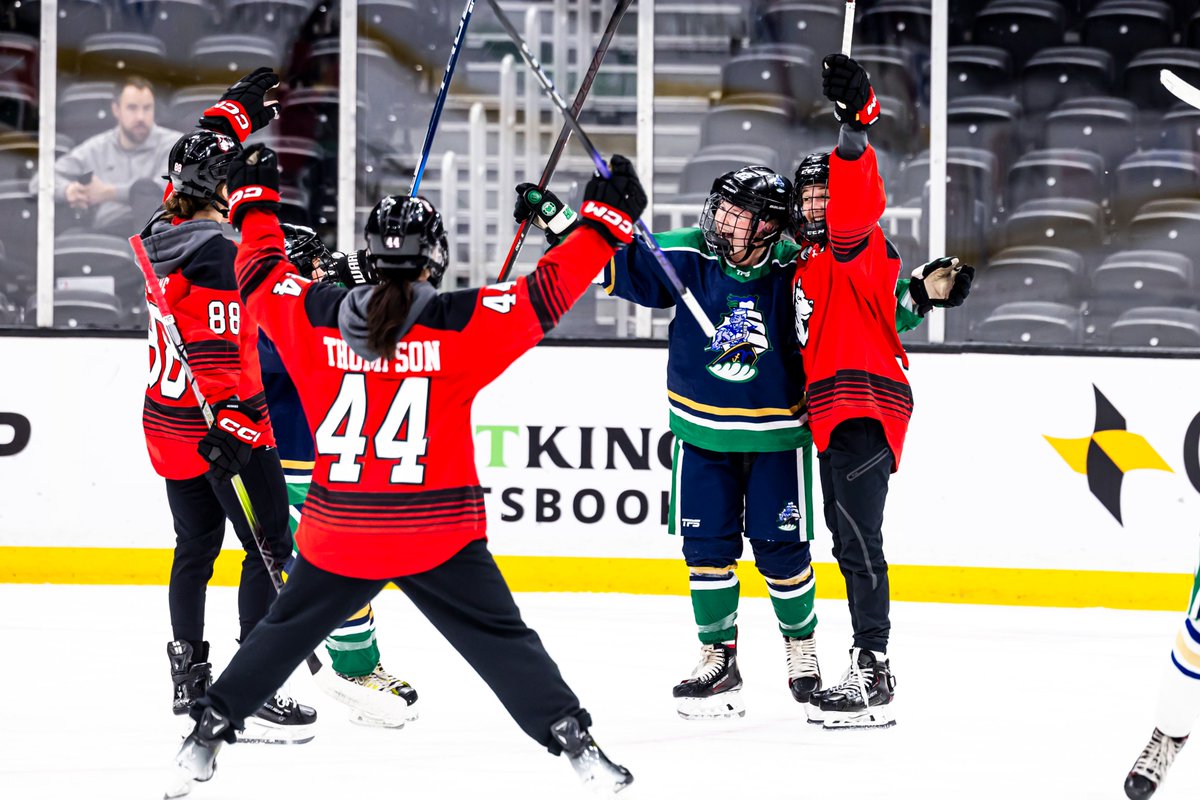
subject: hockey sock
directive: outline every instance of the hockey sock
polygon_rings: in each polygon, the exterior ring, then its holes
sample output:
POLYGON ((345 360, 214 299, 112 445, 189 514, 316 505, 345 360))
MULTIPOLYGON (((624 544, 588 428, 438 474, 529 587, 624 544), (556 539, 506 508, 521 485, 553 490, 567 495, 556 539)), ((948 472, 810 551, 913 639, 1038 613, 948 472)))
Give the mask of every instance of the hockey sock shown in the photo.
POLYGON ((740 586, 735 570, 736 564, 725 567, 690 567, 690 593, 700 641, 705 644, 727 643, 732 645, 736 640, 736 619, 739 600, 740 586))
POLYGON ((343 623, 325 640, 326 648, 330 655, 334 671, 340 674, 353 677, 369 675, 380 662, 380 654, 375 633, 375 626, 372 607, 368 604, 343 623))
POLYGON ((1194 620, 1185 619, 1176 640, 1160 691, 1156 716, 1156 727, 1166 735, 1177 738, 1187 736, 1191 730, 1200 711, 1200 628, 1194 620))
POLYGON ((799 638, 810 635, 815 631, 817 620, 814 606, 815 592, 815 577, 811 565, 798 575, 791 578, 779 580, 766 578, 768 592, 777 618, 780 630, 786 636, 799 638))

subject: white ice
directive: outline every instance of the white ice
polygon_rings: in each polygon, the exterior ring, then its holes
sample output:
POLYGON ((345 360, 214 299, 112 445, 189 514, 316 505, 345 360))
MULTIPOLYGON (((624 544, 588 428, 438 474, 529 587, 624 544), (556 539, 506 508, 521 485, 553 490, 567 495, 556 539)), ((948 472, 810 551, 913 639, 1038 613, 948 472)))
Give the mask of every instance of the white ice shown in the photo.
MULTIPOLYGON (((594 733, 609 755, 632 770, 636 783, 621 797, 666 800, 708 797, 849 798, 1123 798, 1122 779, 1151 732, 1154 697, 1180 615, 1164 613, 895 603, 892 658, 898 681, 897 726, 888 730, 830 732, 807 724, 785 687, 783 647, 767 600, 743 600, 739 649, 748 711, 743 720, 713 723, 682 721, 674 713, 669 688, 689 673, 698 655, 687 597, 523 593, 517 601, 595 720, 594 733)), ((167 596, 165 587, 0 586, 0 799, 161 798, 166 771, 179 743, 181 721, 169 713, 167 596)), ((421 719, 400 731, 367 729, 350 724, 343 709, 319 692, 302 669, 291 680, 296 697, 320 709, 320 732, 314 742, 297 747, 239 745, 223 750, 215 779, 192 793, 197 800, 376 798, 527 800, 584 796, 566 760, 551 757, 524 736, 480 680, 397 591, 387 591, 375 603, 385 666, 411 682, 420 693, 421 719)), ((839 677, 847 662, 848 616, 843 601, 818 601, 820 659, 827 679, 839 677)), ((218 667, 229 657, 236 631, 234 589, 210 588, 207 631, 218 667)), ((1200 754, 1184 750, 1157 798, 1169 800, 1200 795, 1200 754)))

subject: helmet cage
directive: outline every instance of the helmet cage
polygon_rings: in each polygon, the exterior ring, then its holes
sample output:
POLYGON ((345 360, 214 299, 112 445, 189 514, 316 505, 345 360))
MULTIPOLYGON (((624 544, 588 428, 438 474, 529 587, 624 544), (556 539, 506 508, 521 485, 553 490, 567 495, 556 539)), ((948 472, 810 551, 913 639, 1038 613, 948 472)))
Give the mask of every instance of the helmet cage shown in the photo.
POLYGON ((744 224, 739 220, 735 230, 745 234, 746 248, 751 251, 774 244, 780 237, 788 220, 788 201, 791 187, 787 179, 765 166, 752 165, 724 174, 716 179, 702 209, 699 226, 709 247, 721 257, 727 257, 733 252, 734 244, 729 237, 718 230, 717 217, 722 201, 733 207, 749 212, 749 220, 744 224))
POLYGON ((306 226, 283 223, 281 227, 285 237, 285 248, 287 259, 299 270, 301 275, 311 279, 314 272, 318 268, 323 271, 325 280, 333 280, 334 257, 313 229, 306 226), (313 262, 314 258, 318 263, 314 266, 313 262))

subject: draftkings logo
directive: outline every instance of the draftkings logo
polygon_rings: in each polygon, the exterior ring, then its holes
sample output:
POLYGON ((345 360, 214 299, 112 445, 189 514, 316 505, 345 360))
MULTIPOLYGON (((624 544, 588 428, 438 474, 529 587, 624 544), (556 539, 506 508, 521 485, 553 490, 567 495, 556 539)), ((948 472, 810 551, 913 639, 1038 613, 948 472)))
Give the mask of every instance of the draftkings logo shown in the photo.
POLYGON ((1122 526, 1121 487, 1124 473, 1137 469, 1151 469, 1174 472, 1143 436, 1129 431, 1125 419, 1099 390, 1094 386, 1096 406, 1094 432, 1088 437, 1072 439, 1043 436, 1074 471, 1087 476, 1089 489, 1122 526))

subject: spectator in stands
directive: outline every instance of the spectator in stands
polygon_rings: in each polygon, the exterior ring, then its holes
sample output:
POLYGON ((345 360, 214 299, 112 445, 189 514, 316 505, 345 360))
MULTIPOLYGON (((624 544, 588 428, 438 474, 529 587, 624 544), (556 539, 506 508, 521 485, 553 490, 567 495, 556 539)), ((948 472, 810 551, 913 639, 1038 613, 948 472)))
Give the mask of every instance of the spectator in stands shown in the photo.
MULTIPOLYGON (((161 199, 163 187, 162 170, 172 147, 182 133, 155 125, 155 94, 152 85, 142 77, 127 76, 110 106, 116 127, 85 140, 57 162, 54 194, 56 201, 63 202, 76 211, 80 222, 97 231, 130 234, 143 223, 161 199)), ((37 176, 31 180, 30 190, 37 191, 37 176)))

